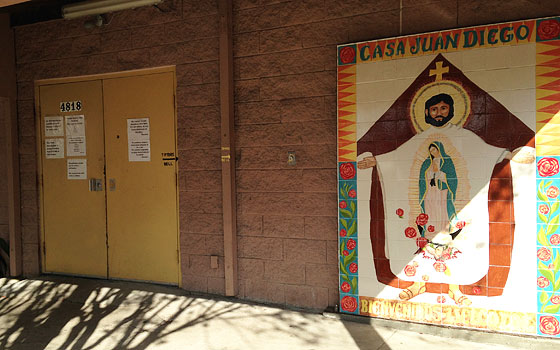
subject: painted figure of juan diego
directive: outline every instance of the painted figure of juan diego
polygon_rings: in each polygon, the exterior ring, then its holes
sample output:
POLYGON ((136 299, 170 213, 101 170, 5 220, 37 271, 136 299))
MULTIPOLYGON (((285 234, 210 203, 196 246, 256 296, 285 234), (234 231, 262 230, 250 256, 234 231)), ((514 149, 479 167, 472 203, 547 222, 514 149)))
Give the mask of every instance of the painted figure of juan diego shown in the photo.
POLYGON ((423 293, 447 293, 457 305, 465 306, 472 305, 468 295, 501 296, 509 273, 513 240, 499 247, 492 244, 492 235, 507 229, 513 235, 515 223, 513 199, 514 195, 510 160, 531 167, 534 163, 534 132, 496 100, 466 77, 462 72, 440 53, 357 142, 358 169, 372 169, 370 201, 370 235, 377 281, 399 289, 398 299, 409 300, 423 293), (377 138, 388 129, 395 130, 392 140, 377 138))

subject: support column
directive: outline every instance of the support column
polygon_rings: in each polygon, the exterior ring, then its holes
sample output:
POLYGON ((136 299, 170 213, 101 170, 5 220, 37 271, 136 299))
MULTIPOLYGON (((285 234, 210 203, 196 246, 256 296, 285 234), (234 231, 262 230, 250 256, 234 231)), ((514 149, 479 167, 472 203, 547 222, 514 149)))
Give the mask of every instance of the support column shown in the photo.
POLYGON ((220 47, 220 98, 221 120, 221 150, 222 172, 222 198, 223 214, 225 277, 225 293, 228 297, 237 295, 238 286, 237 271, 237 245, 236 222, 236 195, 235 172, 235 149, 233 83, 233 45, 232 22, 232 0, 219 0, 220 30, 220 35, 219 39, 220 47))
POLYGON ((0 57, 0 89, 0 116, 4 119, 5 131, 5 162, 7 190, 8 217, 10 252, 10 276, 18 276, 22 274, 22 250, 21 227, 20 187, 19 180, 19 150, 17 116, 17 106, 16 101, 17 95, 17 91, 15 67, 15 53, 13 32, 10 26, 10 19, 9 14, 0 14, 0 50, 3 54, 0 57))

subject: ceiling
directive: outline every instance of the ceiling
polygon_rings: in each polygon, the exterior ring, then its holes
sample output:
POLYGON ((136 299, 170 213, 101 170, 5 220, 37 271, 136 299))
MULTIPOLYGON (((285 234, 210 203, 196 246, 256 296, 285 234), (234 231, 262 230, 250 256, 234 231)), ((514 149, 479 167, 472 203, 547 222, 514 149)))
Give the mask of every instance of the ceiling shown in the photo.
POLYGON ((80 2, 84 0, 0 0, 0 13, 10 13, 11 26, 16 26, 62 18, 61 7, 66 4, 80 2))

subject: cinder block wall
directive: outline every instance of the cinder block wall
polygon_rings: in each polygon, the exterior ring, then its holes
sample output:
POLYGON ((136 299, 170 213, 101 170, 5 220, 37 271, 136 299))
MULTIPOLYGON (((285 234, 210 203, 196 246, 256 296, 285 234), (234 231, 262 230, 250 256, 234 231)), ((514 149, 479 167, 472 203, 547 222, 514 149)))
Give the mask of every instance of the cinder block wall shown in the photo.
MULTIPOLYGON (((410 0, 292 0, 234 0, 234 46, 237 182, 238 190, 239 296, 243 298, 320 309, 338 302, 337 262, 336 125, 336 44, 473 25, 560 14, 560 2, 553 0, 534 1, 410 0), (288 151, 296 152, 297 165, 287 165, 288 151)), ((183 288, 194 291, 222 294, 224 290, 223 258, 217 270, 210 269, 210 255, 223 256, 221 187, 217 0, 167 0, 160 11, 152 7, 115 13, 107 26, 91 29, 84 28, 84 19, 69 21, 60 20, 15 28, 17 68, 20 144, 24 270, 27 275, 39 273, 38 206, 33 81, 39 79, 100 73, 166 65, 177 65, 180 214, 183 288)))

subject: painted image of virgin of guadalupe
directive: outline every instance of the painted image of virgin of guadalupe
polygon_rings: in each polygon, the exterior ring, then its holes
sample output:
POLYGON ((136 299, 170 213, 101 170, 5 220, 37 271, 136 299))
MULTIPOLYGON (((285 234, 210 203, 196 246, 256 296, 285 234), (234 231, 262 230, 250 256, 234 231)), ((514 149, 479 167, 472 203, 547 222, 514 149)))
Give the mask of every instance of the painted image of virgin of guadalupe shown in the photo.
POLYGON ((456 220, 457 215, 455 207, 455 201, 458 182, 454 164, 452 159, 446 153, 443 145, 440 141, 435 141, 430 144, 428 148, 429 155, 426 160, 422 163, 419 176, 419 203, 423 213, 427 214, 433 227, 433 232, 426 233, 425 227, 419 227, 422 236, 426 236, 431 241, 438 235, 451 234, 452 223, 456 220))

